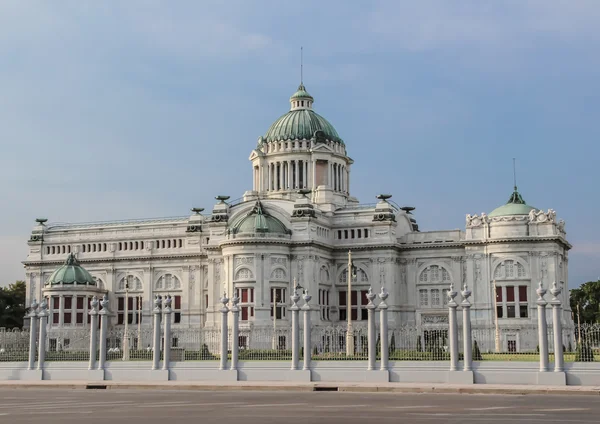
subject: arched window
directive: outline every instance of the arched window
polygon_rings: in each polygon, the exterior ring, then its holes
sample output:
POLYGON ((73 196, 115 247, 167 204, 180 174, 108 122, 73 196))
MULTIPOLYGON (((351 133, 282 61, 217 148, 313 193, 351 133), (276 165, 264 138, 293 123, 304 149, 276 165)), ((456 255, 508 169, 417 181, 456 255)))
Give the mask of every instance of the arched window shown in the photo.
POLYGON ((255 279, 251 270, 247 268, 241 268, 236 272, 235 276, 235 280, 248 280, 255 279))
POLYGON ((163 275, 156 281, 155 286, 155 290, 181 290, 181 283, 179 279, 173 274, 168 273, 163 275))
POLYGON ((320 280, 321 284, 328 284, 329 282, 329 273, 326 267, 324 266, 322 266, 320 270, 320 280))
POLYGON ((143 285, 141 280, 137 277, 133 275, 128 275, 125 277, 121 278, 121 279, 118 284, 117 289, 119 291, 125 291, 125 286, 126 282, 128 283, 129 287, 129 291, 142 291, 143 289, 143 285))
POLYGON ((99 289, 104 290, 105 286, 105 285, 102 279, 98 277, 94 276, 92 278, 96 283, 96 287, 99 289))
MULTIPOLYGON (((368 277, 366 273, 363 269, 359 268, 357 269, 356 270, 356 276, 353 276, 352 282, 362 283, 368 283, 368 277)), ((347 274, 348 270, 344 269, 339 278, 339 283, 347 283, 347 274)))
POLYGON ((494 272, 494 279, 520 279, 527 278, 526 268, 520 263, 516 261, 512 260, 506 260, 498 264, 494 272))
POLYGON ((270 277, 271 280, 275 280, 286 281, 286 273, 284 269, 280 268, 277 268, 273 270, 270 277))
POLYGON ((450 282, 451 278, 449 273, 446 268, 437 265, 433 265, 424 269, 421 273, 419 277, 419 282, 439 283, 450 282))

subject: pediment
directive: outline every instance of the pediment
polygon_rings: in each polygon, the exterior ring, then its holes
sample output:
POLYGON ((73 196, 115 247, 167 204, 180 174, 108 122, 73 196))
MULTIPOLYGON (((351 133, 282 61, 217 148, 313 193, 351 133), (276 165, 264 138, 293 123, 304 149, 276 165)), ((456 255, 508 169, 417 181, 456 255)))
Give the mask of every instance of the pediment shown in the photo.
POLYGON ((259 158, 264 157, 264 153, 261 151, 257 149, 254 149, 251 153, 249 159, 251 161, 257 158, 259 158))
POLYGON ((315 152, 321 152, 334 153, 333 149, 326 144, 317 144, 316 146, 312 148, 312 151, 315 152))

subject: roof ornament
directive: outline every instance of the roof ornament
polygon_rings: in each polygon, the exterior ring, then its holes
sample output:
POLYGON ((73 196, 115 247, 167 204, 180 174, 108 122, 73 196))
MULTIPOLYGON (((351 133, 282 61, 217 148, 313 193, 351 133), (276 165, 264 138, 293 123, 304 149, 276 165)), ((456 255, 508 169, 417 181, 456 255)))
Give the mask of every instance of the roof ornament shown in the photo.
POLYGON ((517 190, 516 170, 516 158, 513 158, 513 172, 514 188, 515 193, 517 190))
POLYGON ((301 49, 300 67, 300 84, 302 88, 303 86, 303 49, 302 45, 300 51, 301 49))
POLYGON ((68 256, 65 264, 71 266, 75 266, 79 265, 74 253, 70 253, 68 256))

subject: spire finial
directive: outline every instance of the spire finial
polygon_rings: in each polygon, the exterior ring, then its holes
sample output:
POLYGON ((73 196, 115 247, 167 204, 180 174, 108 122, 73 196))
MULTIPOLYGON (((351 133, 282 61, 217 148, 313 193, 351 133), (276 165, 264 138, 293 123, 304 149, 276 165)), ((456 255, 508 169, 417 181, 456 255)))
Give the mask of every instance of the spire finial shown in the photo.
POLYGON ((301 74, 301 85, 303 85, 303 48, 301 45, 301 70, 300 68, 301 74))
POLYGON ((514 187, 514 191, 517 191, 517 187, 516 172, 516 158, 513 158, 513 173, 514 187))

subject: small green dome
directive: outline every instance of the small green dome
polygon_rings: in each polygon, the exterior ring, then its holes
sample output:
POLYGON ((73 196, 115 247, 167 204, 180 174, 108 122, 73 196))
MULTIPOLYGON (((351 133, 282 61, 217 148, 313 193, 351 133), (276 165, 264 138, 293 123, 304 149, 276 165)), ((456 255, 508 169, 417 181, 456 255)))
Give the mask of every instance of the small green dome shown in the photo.
POLYGON ((507 203, 493 210, 489 215, 489 217, 509 216, 516 215, 528 215, 531 210, 537 210, 536 208, 526 204, 526 202, 518 191, 515 185, 514 191, 509 199, 507 203))
POLYGON ((83 267, 82 268, 72 252, 66 260, 65 264, 52 273, 46 284, 47 285, 57 285, 61 284, 68 285, 96 285, 96 283, 91 275, 83 267))
POLYGON ((232 234, 245 233, 270 233, 289 234, 291 233, 281 221, 274 217, 264 212, 260 201, 257 201, 254 207, 250 212, 236 220, 230 225, 230 230, 232 234))
POLYGON ((315 112, 312 108, 313 98, 306 90, 302 83, 298 89, 290 98, 291 110, 276 120, 270 127, 259 143, 265 142, 310 139, 316 138, 320 141, 326 140, 343 143, 343 141, 331 123, 315 112))
POLYGON ((314 100, 312 96, 307 92, 305 86, 301 83, 297 91, 291 96, 290 100, 295 99, 307 99, 314 100))

